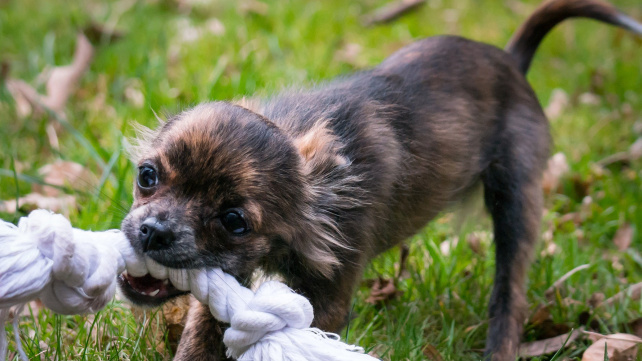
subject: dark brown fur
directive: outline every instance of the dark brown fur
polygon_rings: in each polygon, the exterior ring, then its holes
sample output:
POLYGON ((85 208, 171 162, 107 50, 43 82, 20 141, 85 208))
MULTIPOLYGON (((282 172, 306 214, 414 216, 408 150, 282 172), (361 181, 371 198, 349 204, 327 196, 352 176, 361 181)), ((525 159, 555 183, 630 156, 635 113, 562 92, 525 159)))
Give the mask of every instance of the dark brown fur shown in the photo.
MULTIPOLYGON (((153 132, 145 134, 134 154, 139 165, 151 164, 158 170, 160 183, 152 190, 136 189, 133 209, 122 225, 135 248, 143 250, 137 234, 141 222, 152 215, 169 225, 178 236, 166 249, 147 251, 148 256, 169 267, 187 268, 217 266, 246 283, 254 269, 280 274, 289 285, 309 298, 315 309, 314 327, 336 332, 345 325, 353 291, 369 259, 409 237, 446 208, 465 198, 479 183, 483 183, 485 202, 493 219, 497 255, 495 283, 490 303, 490 325, 486 352, 495 360, 514 360, 523 321, 525 272, 538 234, 541 211, 541 174, 549 153, 549 126, 535 95, 524 76, 539 41, 557 23, 571 16, 586 16, 604 20, 608 11, 612 23, 623 26, 622 17, 608 6, 593 0, 555 0, 541 7, 522 29, 505 52, 495 47, 452 36, 434 37, 416 42, 392 55, 377 67, 306 91, 289 91, 265 100, 245 100, 234 104, 215 102, 201 105, 177 115, 153 132), (252 232, 236 237, 221 227, 220 216, 226 209, 241 209, 248 219, 252 232)), ((223 357, 220 339, 222 328, 202 305, 192 309, 176 360, 216 360, 223 357)))

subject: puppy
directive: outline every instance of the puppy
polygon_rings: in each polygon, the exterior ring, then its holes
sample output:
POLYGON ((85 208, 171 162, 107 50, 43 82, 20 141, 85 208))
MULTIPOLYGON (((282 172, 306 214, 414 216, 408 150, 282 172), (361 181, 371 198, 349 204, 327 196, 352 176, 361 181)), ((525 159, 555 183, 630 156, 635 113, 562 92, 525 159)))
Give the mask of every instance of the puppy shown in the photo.
MULTIPOLYGON (((570 17, 589 17, 642 34, 642 26, 607 4, 596 0, 552 0, 542 5, 519 30, 505 50, 453 36, 431 37, 406 46, 374 68, 308 90, 284 92, 267 99, 205 103, 174 116, 154 131, 143 131, 133 155, 139 169, 132 209, 121 225, 136 251, 168 268, 219 267, 245 283, 255 269, 282 276, 290 286, 310 299, 315 311, 314 327, 336 332, 345 325, 353 292, 369 259, 416 233, 443 210, 466 197, 479 183, 483 184, 485 203, 493 220, 496 249, 496 272, 489 310, 490 323, 486 346, 486 357, 495 360, 514 360, 524 319, 525 300, 524 291, 526 269, 539 231, 542 205, 541 176, 550 148, 549 126, 539 102, 524 76, 540 41, 558 23, 570 17)), ((225 360, 221 336, 226 326, 213 319, 207 307, 194 304, 175 359, 180 360, 225 360)), ((169 283, 148 275, 144 277, 121 276, 121 289, 134 303, 156 306, 182 293, 169 283)))

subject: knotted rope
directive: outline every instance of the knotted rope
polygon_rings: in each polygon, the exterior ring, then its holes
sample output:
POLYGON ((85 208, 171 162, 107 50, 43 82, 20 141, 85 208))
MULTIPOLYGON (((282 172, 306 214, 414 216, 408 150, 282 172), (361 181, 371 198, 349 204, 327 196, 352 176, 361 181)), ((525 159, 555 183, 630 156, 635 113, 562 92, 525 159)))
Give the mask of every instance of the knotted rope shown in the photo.
MULTIPOLYGON (((62 216, 38 209, 26 217, 21 218, 17 226, 0 220, 0 360, 6 360, 7 342, 4 326, 14 305, 20 307, 27 302, 39 297, 46 307, 63 314, 81 314, 101 310, 113 297, 116 290, 116 277, 125 270, 133 276, 140 277, 148 274, 167 274, 175 288, 190 291, 197 300, 208 305, 215 319, 232 325, 225 332, 223 341, 227 348, 227 355, 242 361, 338 360, 371 361, 376 359, 363 353, 363 349, 340 342, 337 335, 326 333, 310 327, 313 317, 313 308, 306 298, 295 293, 283 283, 272 281, 262 284, 256 292, 244 287, 232 276, 219 269, 170 269, 137 254, 120 230, 93 232, 76 229, 62 216)), ((14 331, 19 354, 26 360, 19 341, 17 323, 19 312, 14 309, 14 331)))

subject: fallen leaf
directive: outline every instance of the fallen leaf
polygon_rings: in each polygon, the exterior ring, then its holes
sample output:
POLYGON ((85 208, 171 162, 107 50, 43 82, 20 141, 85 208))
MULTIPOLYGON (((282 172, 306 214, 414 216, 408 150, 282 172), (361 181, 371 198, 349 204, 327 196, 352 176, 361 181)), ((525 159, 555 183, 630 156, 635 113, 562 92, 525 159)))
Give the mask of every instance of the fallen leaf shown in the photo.
POLYGON ((17 114, 20 118, 24 118, 32 114, 33 110, 32 104, 34 99, 39 99, 40 97, 38 93, 29 85, 21 80, 7 79, 5 84, 7 89, 15 101, 17 114))
POLYGON ((594 105, 598 105, 601 103, 601 99, 598 95, 588 92, 581 94, 578 99, 581 104, 594 105))
POLYGON ((435 361, 443 361, 443 358, 437 349, 431 344, 427 343, 422 349, 423 354, 428 360, 435 361))
POLYGON ((592 308, 594 308, 598 306, 604 301, 605 297, 605 295, 601 292, 596 292, 592 294, 587 303, 592 308))
POLYGON ((624 361, 635 360, 640 344, 642 344, 642 339, 631 334, 619 333, 608 335, 602 335, 592 332, 586 332, 593 343, 584 353, 582 357, 582 361, 601 361, 605 360, 605 348, 609 361, 624 361))
POLYGON ((558 118, 563 112, 569 103, 569 98, 567 94, 564 90, 560 89, 554 89, 551 94, 551 98, 548 105, 544 111, 548 119, 552 120, 558 118))
POLYGON ((336 51, 335 56, 336 60, 356 67, 360 67, 364 65, 363 61, 359 61, 359 56, 362 51, 362 46, 356 43, 346 43, 341 48, 336 51))
POLYGON ((366 302, 374 305, 381 304, 385 303, 399 296, 401 293, 394 284, 394 280, 390 279, 385 279, 379 276, 374 282, 371 288, 370 296, 366 300, 366 302))
POLYGON ((620 251, 624 251, 629 248, 632 242, 633 236, 633 227, 628 223, 624 223, 616 232, 613 239, 613 242, 620 251))
POLYGON ((452 249, 457 247, 459 240, 460 239, 456 236, 451 239, 450 238, 445 240, 440 243, 439 247, 441 252, 443 256, 449 256, 452 249))
POLYGON ((581 224, 582 220, 580 213, 576 212, 572 212, 563 215, 558 218, 558 224, 561 225, 568 222, 572 222, 576 225, 577 225, 581 224))
POLYGON ((479 255, 483 255, 483 249, 481 243, 481 237, 477 234, 475 233, 471 233, 467 235, 466 239, 467 243, 471 249, 474 253, 479 255))
POLYGON ((77 41, 72 63, 70 65, 57 67, 53 68, 50 73, 46 85, 46 95, 41 95, 32 87, 28 84, 20 80, 8 79, 6 84, 9 91, 16 102, 19 115, 24 117, 30 114, 35 109, 39 111, 43 111, 43 106, 63 116, 63 109, 69 97, 80 78, 88 68, 94 53, 93 48, 88 39, 81 33, 77 35, 77 41))
POLYGON ((81 77, 88 68, 94 53, 93 47, 87 38, 82 34, 77 34, 77 41, 72 63, 66 66, 54 67, 46 84, 47 95, 42 100, 44 105, 57 112, 61 113, 72 91, 81 77))
POLYGON ((97 178, 83 166, 75 162, 58 160, 50 164, 41 167, 38 171, 43 178, 44 182, 50 185, 33 185, 34 192, 50 197, 56 197, 62 194, 60 189, 51 186, 68 186, 72 185, 75 189, 88 189, 94 186, 97 182, 97 178))
POLYGON ((539 305, 535 313, 531 316, 530 323, 533 325, 538 325, 551 318, 550 307, 547 305, 539 305))
POLYGON ((76 198, 71 195, 65 195, 54 197, 50 197, 37 193, 31 193, 17 199, 4 201, 0 202, 0 211, 8 213, 15 213, 19 209, 24 211, 27 213, 36 209, 47 209, 57 213, 61 213, 68 216, 71 209, 76 208, 76 198))
POLYGON ((562 277, 553 283, 545 292, 546 298, 550 300, 554 298, 556 291, 573 275, 578 272, 589 268, 591 264, 584 264, 576 267, 562 276, 562 277))
POLYGON ((567 162, 566 157, 563 153, 557 153, 548 160, 547 167, 543 174, 542 183, 542 187, 545 193, 549 194, 557 190, 559 186, 561 177, 569 171, 569 167, 567 162))
POLYGON ((240 12, 245 15, 250 13, 260 15, 267 15, 269 8, 268 4, 260 1, 254 0, 245 0, 240 2, 239 7, 240 12))
POLYGON ((132 80, 126 87, 124 93, 125 97, 129 102, 131 104, 136 108, 142 108, 145 103, 145 97, 141 89, 142 86, 140 81, 132 80))
POLYGON ((628 326, 633 334, 639 337, 642 337, 642 318, 638 318, 628 323, 628 326))
POLYGON ((550 305, 540 305, 530 319, 527 328, 531 330, 528 334, 532 334, 535 338, 537 340, 547 339, 567 333, 572 329, 567 324, 563 323, 555 323, 551 316, 550 309, 550 305))
POLYGON ((602 303, 598 306, 611 306, 617 303, 619 303, 628 298, 631 301, 635 301, 639 300, 642 293, 642 282, 635 284, 622 291, 607 299, 602 303))
POLYGON ((638 138, 629 148, 627 151, 616 153, 598 161, 596 164, 600 167, 605 167, 614 164, 618 163, 627 164, 642 157, 642 138, 638 138))
POLYGON ((83 33, 92 44, 99 44, 104 41, 108 43, 112 43, 117 41, 123 38, 125 34, 121 31, 116 30, 110 26, 106 26, 95 22, 92 22, 83 29, 83 33))
POLYGON ((526 358, 527 357, 534 357, 556 352, 562 348, 567 347, 581 336, 583 328, 579 328, 568 333, 546 339, 524 343, 520 344, 518 353, 520 357, 526 358))
POLYGON ((411 11, 416 9, 425 4, 426 0, 401 0, 386 5, 377 9, 370 14, 364 16, 362 21, 364 25, 368 26, 378 24, 388 23, 411 11))
POLYGON ((165 320, 165 326, 167 329, 167 339, 169 346, 175 354, 182 333, 186 324, 188 311, 190 306, 190 296, 182 296, 171 300, 162 306, 162 310, 165 320))
POLYGON ((212 34, 215 35, 219 36, 224 35, 225 31, 225 27, 221 21, 215 18, 212 18, 207 21, 205 25, 205 29, 212 34))

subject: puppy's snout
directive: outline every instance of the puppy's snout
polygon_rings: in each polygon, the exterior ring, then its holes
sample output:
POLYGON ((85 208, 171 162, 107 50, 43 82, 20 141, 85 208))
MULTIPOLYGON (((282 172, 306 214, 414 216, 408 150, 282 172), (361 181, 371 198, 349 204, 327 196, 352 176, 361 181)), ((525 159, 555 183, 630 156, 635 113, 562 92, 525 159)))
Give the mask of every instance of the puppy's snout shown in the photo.
POLYGON ((176 237, 174 233, 165 223, 161 222, 155 217, 148 217, 141 225, 139 229, 139 238, 143 246, 143 251, 145 252, 151 250, 161 250, 169 247, 174 241, 176 237))

